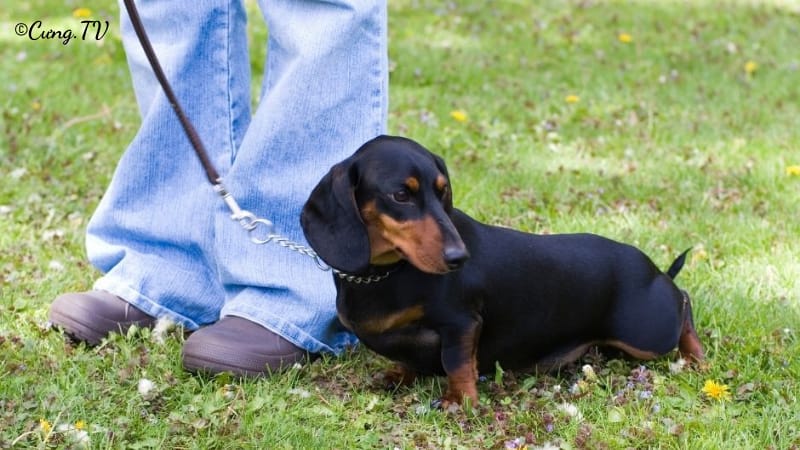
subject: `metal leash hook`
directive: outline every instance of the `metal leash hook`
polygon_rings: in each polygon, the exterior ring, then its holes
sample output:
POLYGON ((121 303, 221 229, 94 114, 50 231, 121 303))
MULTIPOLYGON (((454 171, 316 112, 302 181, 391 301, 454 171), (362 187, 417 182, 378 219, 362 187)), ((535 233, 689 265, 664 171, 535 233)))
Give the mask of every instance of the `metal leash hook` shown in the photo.
POLYGON ((269 228, 270 234, 272 231, 272 223, 265 219, 259 219, 251 212, 241 209, 240 207, 234 198, 222 183, 221 179, 218 179, 213 186, 214 191, 219 195, 226 204, 231 213, 231 219, 239 222, 242 227, 249 232, 251 232, 258 227, 258 223, 265 222, 269 228))
POLYGON ((335 274, 341 279, 359 284, 368 284, 381 281, 389 276, 394 271, 391 270, 382 275, 358 276, 344 273, 326 264, 312 248, 292 240, 274 232, 274 224, 270 220, 258 217, 250 211, 243 210, 223 184, 221 179, 217 179, 213 186, 214 191, 219 194, 231 212, 231 219, 237 221, 250 235, 251 242, 260 245, 270 243, 274 243, 280 246, 311 258, 321 271, 330 271, 335 274), (263 239, 256 237, 254 233, 259 227, 266 228, 267 234, 263 239))
POLYGON ((213 187, 214 191, 220 196, 227 206, 231 213, 231 219, 237 221, 243 229, 247 231, 250 236, 251 243, 262 245, 273 242, 278 245, 309 257, 313 259, 319 269, 326 271, 333 270, 331 267, 324 263, 314 250, 309 247, 291 240, 281 235, 274 232, 274 224, 270 220, 258 217, 250 211, 244 210, 240 207, 235 199, 224 186, 221 179, 217 179, 213 187), (262 239, 257 237, 254 233, 260 228, 266 229, 266 237, 262 239))

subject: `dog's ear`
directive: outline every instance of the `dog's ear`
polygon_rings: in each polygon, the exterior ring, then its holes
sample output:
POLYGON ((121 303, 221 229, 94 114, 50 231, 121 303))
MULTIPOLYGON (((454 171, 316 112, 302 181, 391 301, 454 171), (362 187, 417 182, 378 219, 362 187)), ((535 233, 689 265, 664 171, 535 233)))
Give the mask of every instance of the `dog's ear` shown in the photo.
POLYGON ((343 272, 358 273, 366 269, 369 263, 370 247, 365 225, 360 215, 355 197, 355 190, 359 180, 358 162, 351 157, 335 166, 324 176, 313 190, 301 213, 301 225, 306 238, 311 246, 325 263, 343 272))
POLYGON ((453 206, 453 199, 452 186, 449 182, 450 178, 449 175, 448 170, 444 161, 441 157, 431 152, 433 158, 436 166, 443 175, 447 178, 449 186, 448 190, 442 200, 444 209, 448 214, 452 212, 453 206))

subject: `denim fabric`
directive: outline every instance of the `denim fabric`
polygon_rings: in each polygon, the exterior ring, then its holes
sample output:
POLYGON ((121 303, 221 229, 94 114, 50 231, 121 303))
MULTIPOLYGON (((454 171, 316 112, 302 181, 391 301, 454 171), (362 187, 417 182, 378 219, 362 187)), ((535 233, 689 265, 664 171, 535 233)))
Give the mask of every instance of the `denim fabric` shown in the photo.
MULTIPOLYGON (((300 1, 264 1, 260 3, 269 32, 266 73, 257 107, 251 116, 250 80, 245 11, 241 2, 202 0, 191 2, 143 0, 136 3, 154 48, 179 99, 201 136, 226 185, 242 207, 275 223, 277 232, 304 243, 298 213, 312 188, 332 164, 350 155, 361 144, 386 130, 388 88, 386 6, 382 0, 300 1)), ((169 317, 192 330, 228 315, 241 316, 262 325, 310 352, 337 352, 356 341, 335 319, 335 294, 331 274, 318 269, 312 259, 276 245, 254 245, 208 183, 188 141, 154 76, 124 12, 121 30, 142 119, 141 128, 119 162, 111 182, 88 226, 86 243, 90 262, 104 273, 94 286, 118 295, 149 314, 169 317)))

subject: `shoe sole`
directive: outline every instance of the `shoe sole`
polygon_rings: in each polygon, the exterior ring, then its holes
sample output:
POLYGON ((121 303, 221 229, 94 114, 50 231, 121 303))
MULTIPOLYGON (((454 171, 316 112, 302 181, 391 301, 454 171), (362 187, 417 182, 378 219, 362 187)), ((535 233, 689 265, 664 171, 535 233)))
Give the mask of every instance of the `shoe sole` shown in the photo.
POLYGON ((63 330, 66 335, 76 340, 85 342, 90 345, 98 345, 107 334, 102 334, 98 332, 92 327, 87 324, 83 323, 75 318, 64 314, 58 311, 51 311, 50 318, 50 322, 57 327, 63 330))
POLYGON ((234 357, 232 347, 224 345, 218 345, 208 342, 196 342, 191 339, 186 339, 182 351, 182 359, 184 368, 188 371, 194 373, 200 373, 215 374, 224 372, 243 377, 261 377, 281 372, 289 369, 298 363, 303 364, 313 361, 318 355, 302 351, 293 351, 282 354, 271 354, 267 355, 252 352, 242 353, 241 349, 237 349, 234 357))
POLYGON ((261 377, 289 369, 296 363, 310 360, 306 354, 300 355, 295 352, 284 355, 271 355, 267 358, 262 355, 243 355, 239 354, 237 358, 231 358, 231 348, 219 347, 206 344, 198 345, 192 345, 191 341, 187 341, 184 345, 182 356, 183 365, 186 370, 195 373, 208 373, 212 374, 223 373, 230 373, 236 376, 251 377, 261 377))
POLYGON ((110 333, 115 332, 121 334, 125 334, 130 327, 134 325, 142 327, 151 327, 155 324, 155 320, 151 319, 128 322, 119 322, 111 321, 103 317, 98 316, 86 310, 79 310, 83 314, 75 315, 66 314, 61 309, 51 309, 49 321, 55 326, 63 330, 66 335, 76 340, 85 342, 92 346, 100 344, 110 333), (98 328, 103 328, 104 332, 98 331, 98 328), (103 327, 97 327, 98 323, 103 327))

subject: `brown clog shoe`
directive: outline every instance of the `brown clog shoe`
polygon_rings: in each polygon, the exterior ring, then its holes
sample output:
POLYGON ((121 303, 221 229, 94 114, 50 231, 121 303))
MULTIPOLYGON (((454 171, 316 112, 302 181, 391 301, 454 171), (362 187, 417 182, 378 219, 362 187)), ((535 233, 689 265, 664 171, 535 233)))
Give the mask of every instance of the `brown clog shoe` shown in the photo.
POLYGON ((143 328, 155 325, 156 319, 116 296, 107 292, 95 290, 81 293, 70 293, 59 296, 52 303, 49 314, 49 319, 52 324, 74 339, 85 342, 90 345, 98 345, 110 332, 125 333, 133 324, 143 328))
POLYGON ((184 368, 191 372, 203 372, 213 374, 227 372, 239 376, 262 376, 292 367, 295 363, 306 362, 309 358, 308 352, 294 345, 282 337, 256 323, 246 319, 234 316, 226 316, 214 324, 197 330, 185 341, 182 354, 184 368))

